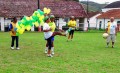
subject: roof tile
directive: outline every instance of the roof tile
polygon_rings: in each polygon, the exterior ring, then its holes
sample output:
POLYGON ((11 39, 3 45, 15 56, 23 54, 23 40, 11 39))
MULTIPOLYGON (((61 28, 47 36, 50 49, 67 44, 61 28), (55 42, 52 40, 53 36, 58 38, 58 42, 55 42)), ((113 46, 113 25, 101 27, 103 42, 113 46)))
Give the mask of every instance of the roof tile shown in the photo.
POLYGON ((108 18, 112 17, 116 18, 120 18, 120 9, 112 9, 114 10, 110 10, 104 13, 103 12, 100 16, 96 17, 100 19, 103 18, 108 18))
MULTIPOLYGON (((50 8, 53 14, 58 17, 70 16, 72 15, 76 17, 87 17, 87 14, 82 6, 82 5, 77 2, 73 1, 64 1, 60 0, 60 1, 51 0, 47 1, 49 0, 44 0, 42 1, 40 0, 40 9, 44 9, 42 8, 46 7, 50 8)), ((29 16, 32 15, 33 11, 37 10, 37 0, 8 0, 10 1, 6 0, 0 0, 0 9, 1 13, 0 11, 0 16, 7 17, 15 17, 13 16, 21 17, 25 15, 29 16)))

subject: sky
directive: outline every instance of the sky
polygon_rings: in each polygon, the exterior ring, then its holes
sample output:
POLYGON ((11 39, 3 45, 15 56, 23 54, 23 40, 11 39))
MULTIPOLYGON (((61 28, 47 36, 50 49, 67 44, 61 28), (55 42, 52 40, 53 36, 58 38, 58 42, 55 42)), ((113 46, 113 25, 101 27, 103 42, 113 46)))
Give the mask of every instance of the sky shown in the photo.
MULTIPOLYGON (((89 1, 98 2, 96 3, 105 4, 107 1, 107 3, 111 3, 116 1, 120 1, 118 0, 87 0, 89 1)), ((88 1, 86 0, 79 0, 82 1, 88 1)))

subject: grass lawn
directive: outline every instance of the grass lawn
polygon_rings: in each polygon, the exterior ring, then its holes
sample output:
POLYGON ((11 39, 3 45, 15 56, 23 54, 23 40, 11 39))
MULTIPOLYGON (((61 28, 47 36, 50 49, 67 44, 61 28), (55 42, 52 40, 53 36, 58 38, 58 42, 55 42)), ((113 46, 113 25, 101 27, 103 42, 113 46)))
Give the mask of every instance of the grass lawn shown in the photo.
POLYGON ((109 48, 105 48, 106 44, 105 39, 102 38, 102 33, 98 33, 86 32, 85 33, 81 32, 75 32, 75 36, 73 41, 66 42, 67 38, 65 37, 56 36, 55 39, 55 54, 53 58, 50 58, 45 55, 47 54, 44 54, 44 50, 46 41, 44 40, 43 33, 33 32, 28 32, 21 35, 20 36, 19 44, 21 49, 19 50, 11 50, 10 48, 11 38, 8 32, 0 32, 0 73, 120 73, 120 35, 118 32, 117 38, 116 45, 115 43, 115 48, 111 48, 111 43, 109 48))

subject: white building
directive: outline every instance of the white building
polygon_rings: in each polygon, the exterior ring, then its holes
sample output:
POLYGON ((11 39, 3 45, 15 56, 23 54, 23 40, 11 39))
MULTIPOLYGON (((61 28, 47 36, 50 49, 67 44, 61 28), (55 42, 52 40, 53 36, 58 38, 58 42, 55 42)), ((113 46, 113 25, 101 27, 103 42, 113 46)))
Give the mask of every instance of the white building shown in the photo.
POLYGON ((115 22, 117 22, 118 29, 120 30, 120 1, 116 1, 118 2, 114 2, 108 5, 103 9, 102 8, 103 13, 97 17, 97 26, 96 24, 97 29, 105 29, 107 25, 108 21, 110 21, 110 17, 114 17, 115 18, 115 22))
POLYGON ((89 27, 92 29, 96 29, 97 21, 96 17, 97 17, 102 14, 99 12, 90 12, 88 13, 89 19, 89 27))
POLYGON ((118 29, 120 30, 120 16, 119 12, 120 14, 120 9, 113 9, 115 10, 110 10, 104 13, 97 17, 97 29, 102 28, 100 29, 105 29, 107 25, 108 21, 110 21, 110 17, 114 17, 116 19, 113 21, 117 22, 118 29))

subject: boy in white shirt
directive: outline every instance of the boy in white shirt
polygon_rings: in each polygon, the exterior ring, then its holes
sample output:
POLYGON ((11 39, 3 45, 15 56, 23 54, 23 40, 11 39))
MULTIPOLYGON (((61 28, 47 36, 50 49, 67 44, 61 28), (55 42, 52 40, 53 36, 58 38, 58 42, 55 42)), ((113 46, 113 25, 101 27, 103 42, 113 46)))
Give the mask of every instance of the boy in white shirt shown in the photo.
POLYGON ((51 38, 57 35, 66 36, 66 34, 63 34, 59 32, 52 32, 50 27, 48 23, 50 22, 50 19, 47 15, 45 18, 45 22, 43 26, 43 29, 45 40, 47 40, 48 44, 48 52, 47 53, 48 57, 53 57, 51 54, 52 41, 51 38))

